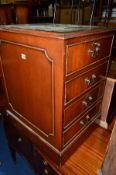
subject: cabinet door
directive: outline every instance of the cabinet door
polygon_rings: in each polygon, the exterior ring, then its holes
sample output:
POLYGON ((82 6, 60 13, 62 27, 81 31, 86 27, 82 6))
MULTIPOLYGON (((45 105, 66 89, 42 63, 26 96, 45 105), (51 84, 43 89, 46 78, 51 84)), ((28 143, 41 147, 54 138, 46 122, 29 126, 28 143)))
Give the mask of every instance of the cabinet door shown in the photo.
POLYGON ((30 126, 35 130, 44 136, 47 137, 51 135, 54 135, 54 92, 53 88, 54 82, 53 65, 53 61, 52 60, 47 54, 46 50, 29 46, 9 43, 5 42, 6 43, 2 43, 2 60, 5 83, 7 93, 8 103, 9 109, 13 112, 24 122, 30 126))

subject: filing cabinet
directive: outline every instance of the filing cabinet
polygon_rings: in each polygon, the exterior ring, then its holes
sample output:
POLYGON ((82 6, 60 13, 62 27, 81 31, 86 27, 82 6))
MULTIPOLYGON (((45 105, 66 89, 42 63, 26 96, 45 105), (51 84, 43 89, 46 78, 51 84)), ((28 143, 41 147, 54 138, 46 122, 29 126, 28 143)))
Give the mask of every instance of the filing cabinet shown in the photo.
POLYGON ((30 25, 22 25, 0 26, 1 56, 5 89, 6 89, 7 99, 6 113, 20 131, 24 133, 38 149, 44 155, 53 161, 58 165, 61 165, 75 149, 78 142, 87 130, 90 125, 101 115, 101 105, 108 68, 112 47, 114 35, 114 31, 108 29, 89 26, 63 25, 56 24, 30 25))

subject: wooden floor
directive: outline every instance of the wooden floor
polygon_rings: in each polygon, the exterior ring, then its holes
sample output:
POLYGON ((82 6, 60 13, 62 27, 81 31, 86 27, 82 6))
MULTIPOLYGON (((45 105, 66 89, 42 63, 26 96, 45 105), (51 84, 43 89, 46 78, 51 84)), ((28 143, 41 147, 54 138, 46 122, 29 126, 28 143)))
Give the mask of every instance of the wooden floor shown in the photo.
POLYGON ((64 165, 58 168, 53 165, 53 162, 50 163, 53 168, 62 175, 97 175, 100 168, 105 155, 106 150, 110 137, 115 120, 115 117, 114 120, 111 125, 110 125, 108 130, 106 130, 102 128, 95 124, 89 128, 89 132, 88 130, 86 134, 87 136, 85 140, 85 137, 83 142, 78 148, 72 156, 68 159, 64 165))
POLYGON ((106 130, 102 128, 97 126, 98 125, 94 125, 93 128, 94 128, 94 132, 92 132, 89 136, 77 150, 70 158, 61 168, 60 171, 63 173, 61 174, 70 175, 97 175, 98 171, 99 170, 103 160, 106 150, 109 139, 110 138, 111 130, 106 130))
POLYGON ((113 124, 110 126, 108 130, 106 130, 94 124, 90 130, 94 130, 81 145, 76 151, 60 169, 59 167, 59 171, 64 175, 97 175, 100 168, 105 155, 106 149, 108 144, 112 129, 113 124))

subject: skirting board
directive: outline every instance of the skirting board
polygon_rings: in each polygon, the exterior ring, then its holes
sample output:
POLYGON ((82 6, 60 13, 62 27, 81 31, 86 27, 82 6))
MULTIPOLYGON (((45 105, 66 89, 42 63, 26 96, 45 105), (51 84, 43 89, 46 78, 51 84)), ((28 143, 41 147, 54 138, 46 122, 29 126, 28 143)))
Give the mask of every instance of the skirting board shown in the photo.
POLYGON ((95 123, 99 125, 101 127, 105 129, 108 129, 108 123, 105 121, 103 121, 98 119, 94 121, 96 122, 95 123))
POLYGON ((102 169, 98 170, 97 174, 99 175, 103 175, 102 171, 100 170, 102 169))

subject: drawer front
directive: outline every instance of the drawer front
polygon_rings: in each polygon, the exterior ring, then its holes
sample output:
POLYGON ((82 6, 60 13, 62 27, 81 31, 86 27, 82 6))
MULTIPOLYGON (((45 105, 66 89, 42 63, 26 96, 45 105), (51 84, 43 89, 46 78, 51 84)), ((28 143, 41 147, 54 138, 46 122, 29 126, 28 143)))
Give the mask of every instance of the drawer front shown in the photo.
POLYGON ((80 136, 82 131, 83 133, 85 129, 92 123, 95 118, 97 118, 98 114, 100 114, 100 110, 101 102, 98 102, 100 103, 96 103, 98 104, 90 110, 84 115, 81 117, 76 121, 69 127, 65 130, 64 129, 63 138, 63 146, 64 146, 72 141, 75 137, 79 137, 79 134, 80 136))
POLYGON ((34 168, 36 173, 37 171, 37 174, 44 175, 59 175, 57 173, 49 164, 40 154, 38 150, 35 148, 34 149, 34 161, 33 159, 34 163, 34 168))
POLYGON ((36 174, 45 175, 43 174, 52 175, 57 175, 57 173, 53 169, 39 153, 32 142, 26 137, 21 132, 21 130, 19 131, 14 124, 13 124, 8 116, 7 115, 4 119, 4 124, 5 132, 9 146, 10 149, 13 148, 13 150, 12 155, 15 156, 13 155, 17 152, 22 155, 31 166, 35 173, 36 174))
POLYGON ((66 128, 70 124, 76 120, 81 114, 83 111, 84 113, 86 109, 87 111, 97 100, 98 99, 102 98, 104 90, 105 82, 103 82, 92 90, 90 91, 79 99, 72 103, 70 104, 72 105, 67 105, 69 106, 65 108, 64 113, 64 128, 66 128))
POLYGON ((92 64, 99 60, 104 58, 110 55, 110 51, 112 42, 112 36, 110 36, 110 37, 98 39, 93 40, 95 41, 90 41, 84 42, 80 44, 69 46, 67 46, 67 62, 66 73, 67 75, 83 68, 89 65, 90 64, 92 64))
POLYGON ((70 80, 65 83, 65 104, 66 104, 78 97, 80 95, 88 90, 94 85, 102 80, 106 79, 105 78, 107 67, 107 63, 105 63, 101 65, 100 66, 93 69, 78 76, 70 80))
POLYGON ((10 119, 9 116, 6 116, 4 120, 4 124, 5 132, 10 149, 11 148, 22 155, 24 156, 22 157, 25 157, 27 161, 32 162, 33 156, 33 147, 32 143, 27 137, 23 136, 23 133, 20 133, 20 131, 16 129, 14 125, 12 124, 10 119))

